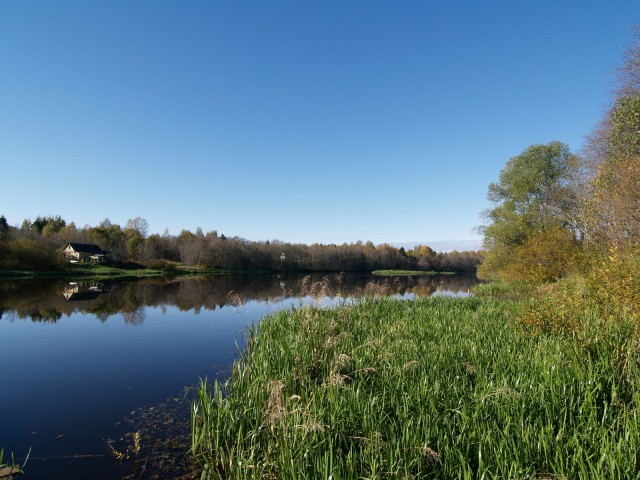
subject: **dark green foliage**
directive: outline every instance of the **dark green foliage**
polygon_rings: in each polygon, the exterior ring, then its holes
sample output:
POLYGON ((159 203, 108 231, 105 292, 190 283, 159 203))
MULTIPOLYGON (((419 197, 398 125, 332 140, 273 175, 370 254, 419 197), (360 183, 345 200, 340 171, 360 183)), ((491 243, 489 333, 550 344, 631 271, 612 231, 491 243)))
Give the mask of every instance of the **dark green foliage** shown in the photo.
POLYGON ((33 232, 37 234, 42 234, 46 227, 50 233, 56 233, 66 226, 66 221, 59 216, 52 216, 44 217, 38 216, 35 221, 31 223, 30 227, 33 232))
POLYGON ((9 231, 9 226, 5 217, 4 216, 0 216, 0 241, 5 240, 7 239, 9 231))
POLYGON ((339 272, 344 271, 369 273, 374 270, 393 269, 469 273, 475 273, 476 267, 482 260, 480 252, 457 252, 437 253, 425 245, 409 251, 386 244, 376 246, 369 242, 365 244, 361 242, 325 245, 317 244, 309 245, 278 242, 254 242, 236 237, 229 238, 212 231, 205 234, 199 228, 195 234, 185 229, 177 236, 152 234, 146 237, 146 221, 138 217, 129 221, 126 229, 106 219, 97 226, 78 228, 73 222, 69 225, 59 217, 39 217, 33 222, 25 219, 24 228, 14 231, 13 236, 38 242, 44 250, 59 249, 69 242, 92 243, 109 252, 108 262, 143 262, 151 260, 182 263, 189 266, 200 266, 207 269, 248 270, 315 271, 339 272))
POLYGON ((36 270, 40 271, 53 270, 63 268, 64 262, 61 253, 54 248, 48 247, 40 242, 28 239, 19 239, 0 242, 0 269, 5 270, 36 270))

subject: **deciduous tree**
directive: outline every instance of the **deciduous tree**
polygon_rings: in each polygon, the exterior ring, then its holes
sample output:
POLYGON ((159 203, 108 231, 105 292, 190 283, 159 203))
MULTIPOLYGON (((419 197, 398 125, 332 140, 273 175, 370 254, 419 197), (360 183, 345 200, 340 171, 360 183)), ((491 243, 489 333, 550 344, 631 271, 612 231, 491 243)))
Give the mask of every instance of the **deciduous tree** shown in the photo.
POLYGON ((483 278, 499 278, 505 280, 513 280, 518 249, 526 245, 534 234, 538 237, 559 228, 565 229, 575 237, 579 236, 567 219, 572 216, 575 208, 575 190, 571 182, 571 173, 573 158, 567 146, 559 142, 555 141, 545 145, 532 145, 521 154, 510 159, 501 172, 499 181, 489 186, 488 198, 493 203, 493 207, 484 213, 488 223, 479 229, 484 235, 484 245, 487 250, 486 258, 478 273, 483 278))

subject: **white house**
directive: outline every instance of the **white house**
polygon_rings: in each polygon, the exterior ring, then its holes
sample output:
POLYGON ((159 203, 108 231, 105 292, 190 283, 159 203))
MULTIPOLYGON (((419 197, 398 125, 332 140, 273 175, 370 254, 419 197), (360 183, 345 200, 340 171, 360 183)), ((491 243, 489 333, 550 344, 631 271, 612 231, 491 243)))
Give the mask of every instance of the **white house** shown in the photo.
POLYGON ((98 263, 103 262, 108 252, 103 250, 97 245, 93 244, 77 243, 71 242, 73 243, 68 243, 64 251, 66 258, 73 263, 81 261, 93 262, 98 263))

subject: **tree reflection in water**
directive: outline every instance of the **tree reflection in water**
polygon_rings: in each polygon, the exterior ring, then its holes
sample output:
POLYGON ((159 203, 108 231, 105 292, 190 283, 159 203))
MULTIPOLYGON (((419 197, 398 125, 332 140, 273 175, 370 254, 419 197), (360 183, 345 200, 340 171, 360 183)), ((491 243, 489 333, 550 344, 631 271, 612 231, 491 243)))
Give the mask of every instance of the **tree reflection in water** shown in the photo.
POLYGON ((184 278, 157 278, 123 281, 85 282, 60 279, 10 280, 0 282, 0 318, 30 319, 39 322, 56 322, 64 316, 69 316, 75 312, 92 314, 103 323, 113 316, 121 314, 125 322, 132 325, 142 325, 146 316, 145 307, 159 307, 165 313, 168 306, 175 306, 181 311, 192 311, 197 315, 204 310, 212 310, 233 304, 235 298, 228 293, 234 292, 246 302, 252 301, 269 302, 285 299, 297 300, 312 296, 325 296, 331 299, 342 298, 359 298, 365 295, 388 295, 421 297, 436 294, 466 295, 478 281, 474 277, 465 275, 447 276, 404 276, 383 278, 366 275, 329 275, 315 274, 305 275, 262 275, 184 278))
POLYGON ((336 305, 367 295, 392 295, 407 298, 443 293, 466 294, 476 283, 475 278, 462 276, 420 277, 375 277, 368 275, 349 275, 319 274, 306 276, 292 274, 193 278, 161 278, 92 282, 78 280, 46 279, 0 282, 0 305, 4 361, 11 366, 11 374, 5 380, 0 398, 0 411, 12 412, 0 419, 0 429, 12 442, 12 448, 25 451, 34 446, 29 473, 35 478, 97 478, 104 480, 141 477, 141 471, 147 472, 143 478, 176 478, 188 474, 189 414, 193 391, 184 389, 202 375, 221 380, 227 377, 242 342, 247 323, 256 321, 266 313, 308 302, 336 305), (111 447, 121 452, 136 451, 135 434, 142 437, 142 450, 117 467, 123 471, 106 469, 101 461, 113 462, 111 447), (92 474, 83 476, 78 473, 82 465, 67 460, 79 454, 97 455, 85 464, 92 474), (47 391, 47 402, 30 405, 43 391, 47 391), (62 432, 76 432, 60 442, 54 438, 62 432), (114 439, 109 448, 105 449, 105 439, 114 439), (68 456, 53 465, 53 457, 68 456), (41 324, 25 324, 30 320, 41 324))

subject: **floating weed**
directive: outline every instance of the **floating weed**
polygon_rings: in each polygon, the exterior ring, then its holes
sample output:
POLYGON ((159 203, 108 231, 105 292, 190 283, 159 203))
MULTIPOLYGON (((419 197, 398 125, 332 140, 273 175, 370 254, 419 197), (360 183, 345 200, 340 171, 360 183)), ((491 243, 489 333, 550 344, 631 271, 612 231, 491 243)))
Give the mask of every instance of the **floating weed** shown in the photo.
POLYGON ((139 454, 141 450, 141 436, 140 431, 133 432, 127 433, 126 432, 125 437, 131 438, 134 444, 127 446, 124 450, 120 450, 116 449, 113 445, 115 443, 113 440, 109 440, 106 442, 116 460, 122 462, 129 459, 133 456, 135 456, 139 454))
POLYGON ((133 434, 134 447, 133 445, 133 453, 137 455, 140 451, 141 447, 140 438, 140 432, 138 431, 133 434))
POLYGON ((112 443, 107 443, 111 450, 114 456, 118 461, 122 461, 128 458, 127 451, 123 452, 118 450, 114 447, 113 447, 112 443))

